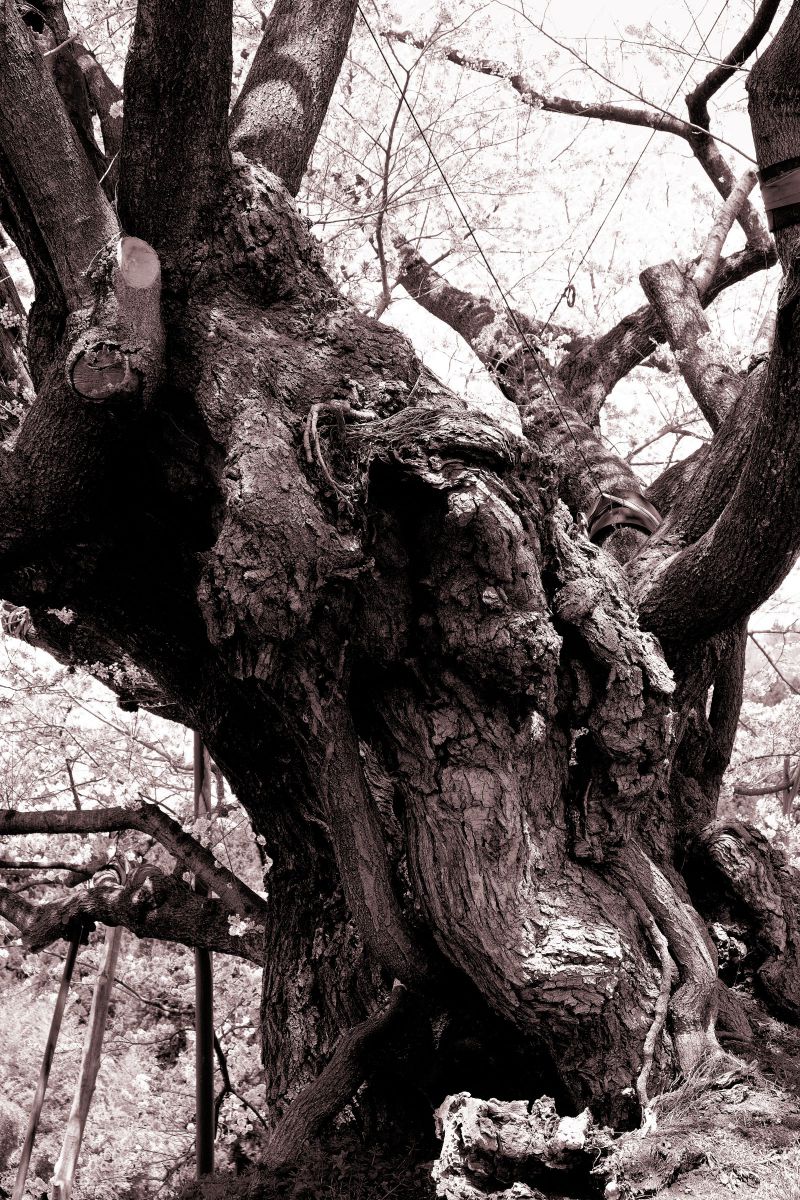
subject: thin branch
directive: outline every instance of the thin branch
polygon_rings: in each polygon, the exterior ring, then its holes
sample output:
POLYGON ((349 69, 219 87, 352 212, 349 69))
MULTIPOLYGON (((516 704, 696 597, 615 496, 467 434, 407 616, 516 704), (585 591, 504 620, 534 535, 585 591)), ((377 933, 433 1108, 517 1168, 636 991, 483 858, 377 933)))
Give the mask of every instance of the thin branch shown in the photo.
POLYGON ((263 1116, 243 1094, 232 1086, 227 1060, 218 1036, 214 1032, 213 1043, 218 1068, 224 1084, 215 1098, 214 1107, 214 1126, 216 1134, 218 1126, 221 1109, 226 1097, 231 1095, 238 1099, 256 1118, 267 1132, 269 1128, 263 1116))
POLYGON ((800 695, 800 689, 785 676, 778 665, 778 664, 758 639, 753 632, 748 632, 748 637, 759 650, 782 681, 794 694, 800 695))
MULTIPOLYGON (((678 136, 688 142, 695 156, 718 192, 726 199, 734 183, 730 170, 715 144, 726 145, 742 157, 754 162, 749 155, 725 139, 710 133, 708 128, 680 118, 635 94, 607 76, 601 76, 607 81, 649 107, 620 107, 612 102, 587 102, 550 95, 536 91, 521 74, 514 72, 504 64, 492 60, 469 57, 454 49, 447 48, 440 52, 449 61, 466 69, 503 79, 511 85, 525 104, 546 111, 643 127, 678 136)), ((750 243, 763 249, 770 243, 767 232, 753 207, 745 200, 736 213, 750 243)), ((388 33, 386 37, 425 48, 426 44, 407 33, 388 33)), ((562 47, 578 57, 585 67, 590 65, 569 47, 562 47)), ((560 44, 541 27, 532 22, 541 33, 560 44)))
POLYGON ((780 794, 785 788, 784 782, 782 781, 774 785, 760 786, 751 786, 743 784, 735 783, 733 787, 734 794, 745 796, 763 796, 780 794))

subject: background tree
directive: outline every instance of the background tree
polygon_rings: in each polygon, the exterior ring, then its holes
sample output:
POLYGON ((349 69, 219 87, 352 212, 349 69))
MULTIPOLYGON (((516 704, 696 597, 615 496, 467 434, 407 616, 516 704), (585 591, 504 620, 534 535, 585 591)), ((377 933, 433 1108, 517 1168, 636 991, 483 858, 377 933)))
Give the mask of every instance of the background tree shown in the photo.
MULTIPOLYGON (((0 24, 0 223, 26 263, 36 292, 21 336, 23 305, 10 289, 2 365, 9 450, 0 461, 2 587, 9 626, 64 661, 98 665, 128 708, 142 706, 198 730, 274 859, 268 900, 186 833, 157 802, 0 812, 0 834, 91 834, 126 829, 156 840, 182 868, 34 906, 11 888, 0 893, 3 915, 43 947, 89 918, 141 934, 200 944, 264 964, 261 1024, 272 1132, 265 1154, 273 1168, 294 1163, 309 1133, 318 1133, 358 1093, 365 1139, 431 1138, 431 1107, 460 1089, 510 1100, 554 1094, 562 1114, 590 1106, 596 1121, 676 1123, 689 1101, 704 1114, 705 1132, 746 1093, 754 1124, 777 1096, 719 1044, 718 1031, 749 1053, 754 1031, 741 1003, 718 977, 717 953, 698 914, 735 919, 763 1000, 794 1021, 798 1015, 795 877, 767 841, 740 823, 714 821, 741 704, 747 618, 788 572, 797 552, 795 234, 791 211, 775 233, 785 278, 770 352, 731 362, 703 312, 723 292, 774 264, 776 254, 729 137, 710 132, 709 105, 765 38, 779 5, 768 0, 737 30, 732 51, 698 71, 698 52, 665 103, 595 94, 559 97, 518 65, 477 53, 459 40, 461 12, 438 14, 435 27, 400 28, 378 12, 361 31, 386 88, 394 75, 390 117, 382 133, 346 143, 365 162, 364 182, 343 172, 304 203, 323 229, 346 198, 349 236, 371 247, 356 295, 373 281, 373 310, 387 317, 398 285, 469 345, 495 383, 457 395, 391 326, 359 311, 327 273, 294 198, 311 160, 356 20, 356 5, 277 2, 231 110, 233 14, 222 0, 138 4, 121 94, 56 4, 5 6, 0 24), (681 262, 659 262, 640 277, 648 302, 594 337, 496 287, 478 294, 424 254, 427 221, 453 203, 480 263, 496 286, 491 249, 455 194, 440 143, 457 138, 442 114, 428 124, 416 107, 423 76, 490 79, 528 123, 543 112, 678 138, 718 194, 718 212, 681 262), (647 495, 663 519, 651 537, 642 528, 612 526, 600 549, 586 535, 586 517, 604 492, 641 494, 630 463, 602 442, 596 427, 608 393, 666 343, 709 432, 651 483, 647 495), (180 876, 185 867, 219 898, 201 899, 180 876), (736 220, 745 246, 722 257, 722 243, 736 220), (393 225, 403 201, 419 216, 416 230, 393 225), (686 118, 669 110, 693 72, 686 118)), ((517 1168, 516 1197, 552 1187, 551 1171, 589 1171, 602 1149, 601 1175, 614 1188, 648 1189, 697 1164, 697 1150, 679 1142, 656 1163, 644 1138, 611 1140, 583 1119, 561 1126, 548 1105, 479 1108, 485 1125, 532 1124, 535 1138, 517 1168)), ((795 5, 749 77, 755 160, 765 170, 796 157, 791 57, 799 18, 795 5)), ((445 1115, 439 1185, 445 1195, 487 1194, 516 1157, 496 1132, 472 1154, 467 1133, 474 1109, 454 1101, 445 1115)), ((599 316, 604 288, 595 278, 582 313, 599 316)), ((558 290, 573 304, 584 253, 558 290)), ((669 435, 684 440, 693 411, 678 411, 669 435)), ((623 191, 596 205, 604 229, 623 191)), ((472 136, 497 141, 482 108, 472 136)))

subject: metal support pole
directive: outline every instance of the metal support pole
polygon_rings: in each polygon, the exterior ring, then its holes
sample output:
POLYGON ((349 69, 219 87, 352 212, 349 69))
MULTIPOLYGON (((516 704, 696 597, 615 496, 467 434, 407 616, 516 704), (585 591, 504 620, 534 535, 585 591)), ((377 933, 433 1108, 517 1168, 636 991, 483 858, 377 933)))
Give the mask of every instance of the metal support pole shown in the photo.
MULTIPOLYGON (((214 1078, 213 969, 211 952, 197 947, 194 952, 195 970, 196 1095, 195 1127, 196 1131, 196 1173, 198 1178, 213 1174, 215 1133, 214 1110, 214 1078)), ((210 777, 204 748, 199 734, 194 733, 194 817, 210 814, 210 777)), ((194 889, 198 895, 208 895, 208 890, 200 880, 195 879, 194 889)))
POLYGON ((59 992, 52 1018, 39 1077, 18 1168, 11 1200, 23 1200, 29 1166, 62 1020, 70 984, 80 944, 81 933, 79 929, 70 941, 65 960, 59 992))

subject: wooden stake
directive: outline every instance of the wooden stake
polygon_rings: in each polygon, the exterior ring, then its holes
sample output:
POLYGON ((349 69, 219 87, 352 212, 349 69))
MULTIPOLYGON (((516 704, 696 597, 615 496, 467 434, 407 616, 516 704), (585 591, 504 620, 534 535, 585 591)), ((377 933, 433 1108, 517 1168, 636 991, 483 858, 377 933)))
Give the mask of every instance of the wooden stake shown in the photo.
POLYGON ((60 987, 50 1026, 39 1078, 20 1159, 11 1200, 22 1200, 23 1196, 33 1147, 47 1087, 70 984, 79 948, 81 934, 79 929, 70 941, 64 965, 60 987))
MULTIPOLYGON (((194 952, 195 962, 196 1003, 195 1016, 196 1048, 196 1174, 198 1178, 213 1174, 215 1132, 214 1109, 214 1079, 213 966, 211 952, 197 947, 194 952)), ((199 734, 195 733, 193 746, 194 754, 194 817, 209 815, 211 807, 211 781, 206 754, 199 734)), ((200 880, 195 879, 194 890, 201 895, 208 895, 208 890, 200 880)))
POLYGON ((94 1091, 101 1058, 101 1053, 123 928, 106 928, 106 951, 104 963, 94 991, 83 1052, 78 1083, 68 1120, 61 1152, 54 1169, 52 1200, 70 1200, 76 1166, 86 1122, 94 1091))

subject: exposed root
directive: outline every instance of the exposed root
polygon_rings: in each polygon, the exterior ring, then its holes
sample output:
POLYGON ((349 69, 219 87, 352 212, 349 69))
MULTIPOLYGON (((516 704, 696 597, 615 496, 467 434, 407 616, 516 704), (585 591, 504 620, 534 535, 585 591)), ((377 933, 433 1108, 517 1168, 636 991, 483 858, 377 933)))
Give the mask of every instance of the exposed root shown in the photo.
POLYGON ((623 864, 667 940, 670 950, 678 965, 680 985, 672 997, 671 1008, 673 1039, 680 1069, 687 1077, 705 1058, 723 1055, 714 1031, 717 997, 717 967, 713 950, 696 911, 679 896, 666 877, 638 847, 631 845, 619 855, 618 861, 623 864))
POLYGON ((661 966, 661 983, 654 1010, 653 1020, 644 1042, 642 1067, 636 1081, 636 1092, 644 1114, 649 1108, 649 1098, 647 1089, 657 1043, 664 1027, 674 984, 677 978, 677 967, 669 952, 669 944, 641 895, 622 877, 624 894, 639 918, 647 933, 661 966))
POLYGON ((342 427, 345 419, 356 421, 374 421, 378 415, 371 411, 355 409, 350 403, 341 401, 330 401, 323 404, 313 404, 307 418, 303 438, 303 444, 307 463, 311 464, 316 463, 330 489, 342 507, 351 508, 353 500, 352 488, 338 482, 332 475, 321 447, 318 429, 318 421, 321 413, 326 412, 335 414, 342 427))

